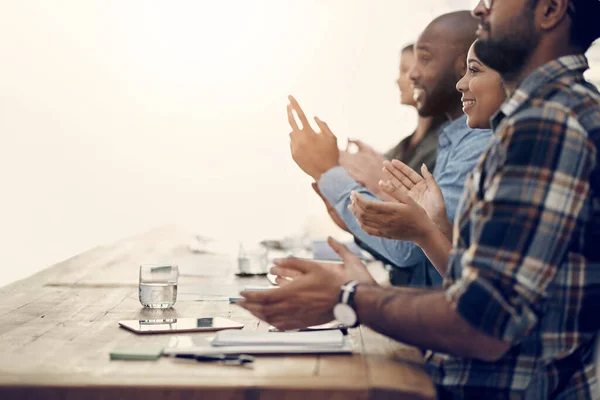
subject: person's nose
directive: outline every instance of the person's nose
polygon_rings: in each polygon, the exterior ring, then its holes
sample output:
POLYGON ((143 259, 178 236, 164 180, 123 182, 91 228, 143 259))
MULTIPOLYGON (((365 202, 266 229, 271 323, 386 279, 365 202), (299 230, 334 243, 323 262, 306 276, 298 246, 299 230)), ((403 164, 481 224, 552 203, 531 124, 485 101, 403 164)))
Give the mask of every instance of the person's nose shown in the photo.
POLYGON ((468 91, 468 87, 467 76, 466 74, 457 82, 456 87, 457 91, 464 94, 464 93, 468 91))
POLYGON ((408 75, 409 78, 413 84, 416 83, 417 83, 421 76, 419 68, 416 66, 410 70, 410 71, 408 75))
POLYGON ((488 11, 484 5, 483 0, 479 0, 477 4, 473 10, 472 9, 471 15, 475 18, 481 19, 484 15, 488 13, 488 11))

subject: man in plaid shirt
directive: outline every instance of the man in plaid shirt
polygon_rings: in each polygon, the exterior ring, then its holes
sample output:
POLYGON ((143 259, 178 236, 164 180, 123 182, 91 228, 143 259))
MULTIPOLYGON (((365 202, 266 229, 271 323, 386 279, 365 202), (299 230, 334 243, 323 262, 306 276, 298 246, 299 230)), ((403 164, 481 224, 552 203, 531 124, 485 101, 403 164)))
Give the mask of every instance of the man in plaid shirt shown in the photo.
POLYGON ((600 93, 582 77, 588 62, 583 54, 600 35, 600 2, 596 0, 481 0, 472 14, 481 20, 476 52, 482 62, 501 73, 510 97, 491 121, 495 132, 491 145, 468 180, 455 222, 452 246, 426 213, 406 196, 404 203, 357 203, 357 218, 386 227, 387 210, 404 217, 403 231, 411 230, 412 238, 446 277, 444 290, 382 287, 370 281, 359 261, 338 243, 330 242, 344 260, 344 270, 329 268, 318 263, 294 258, 279 261, 271 272, 294 280, 282 281, 282 288, 262 293, 243 293, 242 306, 281 329, 292 329, 326 322, 332 318, 332 309, 338 301, 341 285, 352 280, 345 288, 353 287, 353 308, 362 323, 395 339, 429 350, 425 356, 440 398, 464 398, 589 399, 598 396, 598 383, 595 374, 593 344, 600 326, 600 93))

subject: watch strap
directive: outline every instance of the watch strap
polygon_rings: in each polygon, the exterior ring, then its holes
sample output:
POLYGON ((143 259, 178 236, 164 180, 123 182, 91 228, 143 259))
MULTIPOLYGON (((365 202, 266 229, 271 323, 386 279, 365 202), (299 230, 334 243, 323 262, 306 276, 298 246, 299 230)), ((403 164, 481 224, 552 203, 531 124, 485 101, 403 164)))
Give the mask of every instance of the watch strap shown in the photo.
POLYGON ((339 298, 340 303, 349 305, 354 311, 357 316, 356 323, 352 327, 356 327, 360 324, 359 320, 355 301, 354 297, 356 292, 356 289, 359 284, 359 281, 350 281, 341 286, 339 298))

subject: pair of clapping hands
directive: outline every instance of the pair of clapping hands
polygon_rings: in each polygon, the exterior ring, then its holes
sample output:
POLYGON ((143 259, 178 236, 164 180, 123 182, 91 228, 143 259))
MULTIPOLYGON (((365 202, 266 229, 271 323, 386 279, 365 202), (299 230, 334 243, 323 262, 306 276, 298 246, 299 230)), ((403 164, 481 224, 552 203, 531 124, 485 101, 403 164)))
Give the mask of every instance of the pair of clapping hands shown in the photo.
MULTIPOLYGON (((362 229, 371 235, 400 240, 417 241, 431 229, 438 229, 446 234, 449 225, 442 192, 425 165, 421 167, 422 176, 400 161, 384 161, 383 157, 373 149, 359 141, 353 141, 359 147, 359 153, 353 154, 338 150, 337 139, 326 123, 315 117, 316 122, 321 132, 313 130, 301 107, 293 97, 289 96, 290 103, 287 107, 288 121, 292 130, 290 134, 292 157, 301 169, 318 181, 321 175, 331 168, 342 165, 352 177, 376 194, 384 201, 369 201, 356 192, 351 195, 352 203, 349 207, 357 219, 362 229), (382 178, 377 183, 379 190, 374 189, 373 179, 376 175, 372 172, 361 175, 361 161, 367 170, 372 170, 373 163, 383 162, 382 178), (294 111, 302 125, 301 129, 294 116, 294 111)), ((320 194, 317 184, 313 182, 313 188, 322 198, 330 215, 339 227, 348 230, 325 197, 320 194)))

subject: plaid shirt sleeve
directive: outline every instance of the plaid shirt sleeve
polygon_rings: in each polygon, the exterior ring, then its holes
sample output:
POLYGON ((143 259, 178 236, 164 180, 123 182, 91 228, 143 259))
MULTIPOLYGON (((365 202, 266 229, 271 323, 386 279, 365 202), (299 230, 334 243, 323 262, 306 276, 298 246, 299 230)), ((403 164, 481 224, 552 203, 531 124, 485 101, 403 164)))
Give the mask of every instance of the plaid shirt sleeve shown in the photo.
POLYGON ((567 249, 589 190, 588 178, 594 165, 595 150, 589 144, 586 132, 566 110, 550 105, 526 109, 504 120, 497 131, 499 144, 497 153, 488 153, 483 161, 481 180, 475 179, 470 214, 470 240, 465 249, 455 251, 450 258, 450 263, 460 263, 458 270, 462 272, 455 282, 447 282, 447 297, 464 319, 488 335, 510 342, 517 342, 536 325, 546 297, 546 291, 568 256, 567 249))

